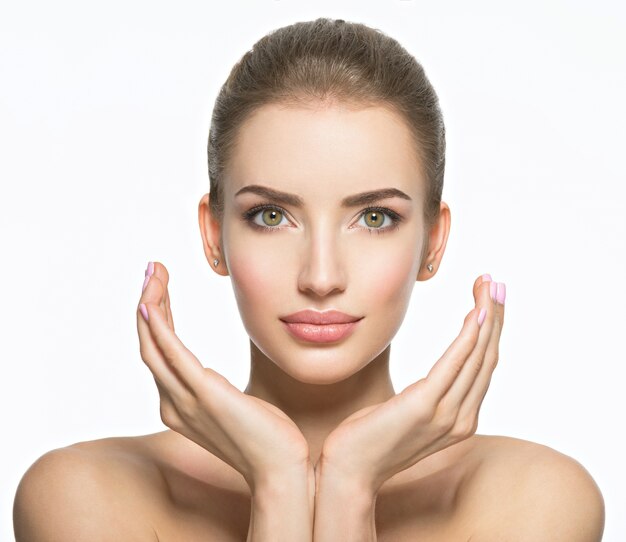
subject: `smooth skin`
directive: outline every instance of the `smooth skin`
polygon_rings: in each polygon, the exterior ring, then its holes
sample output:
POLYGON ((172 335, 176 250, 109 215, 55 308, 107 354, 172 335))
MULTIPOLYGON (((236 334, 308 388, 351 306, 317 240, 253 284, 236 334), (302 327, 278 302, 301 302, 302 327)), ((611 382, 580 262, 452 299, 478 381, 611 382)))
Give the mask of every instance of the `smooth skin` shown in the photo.
MULTIPOLYGON (((498 343, 502 328, 504 306, 490 297, 491 282, 481 276, 476 279, 473 289, 476 307, 469 312, 459 335, 425 377, 385 402, 359 410, 344 420, 326 438, 320 462, 342 476, 350 476, 375 493, 385 480, 431 454, 467 438, 476 431, 479 410, 498 359, 498 343), (477 323, 481 307, 487 311, 482 327, 477 323)), ((175 334, 167 287, 169 274, 163 264, 155 261, 154 270, 140 301, 147 309, 148 321, 138 316, 141 357, 152 372, 160 393, 162 419, 167 426, 200 445, 238 470, 253 489, 261 481, 268 480, 286 471, 302 469, 307 474, 310 467, 308 444, 296 424, 283 412, 272 404, 241 392, 213 369, 207 368, 189 351, 175 334)))
MULTIPOLYGON (((492 283, 481 276, 475 280, 473 291, 476 306, 467 315, 459 335, 425 377, 385 402, 362 409, 347 418, 327 437, 318 464, 311 466, 306 439, 286 414, 271 404, 241 392, 215 371, 204 367, 175 334, 167 287, 169 275, 163 264, 156 262, 140 302, 146 309, 148 320, 138 311, 138 326, 142 358, 152 372, 160 393, 162 419, 168 427, 195 442, 238 470, 250 484, 252 495, 272 479, 311 480, 312 473, 318 487, 327 477, 375 496, 385 480, 429 455, 470 437, 476 430, 479 410, 498 360, 498 346, 504 314, 504 304, 496 303, 497 291, 490 294, 492 283), (486 316, 482 325, 477 324, 481 307, 486 309, 486 316)), ((316 540, 338 540, 337 526, 317 516, 316 540)), ((285 540, 298 536, 307 541, 310 528, 299 522, 285 540)))
MULTIPOLYGON (((573 459, 544 446, 517 439, 476 434, 479 411, 498 360, 504 313, 504 286, 477 276, 472 289, 474 304, 455 339, 426 375, 396 394, 389 374, 390 344, 403 321, 415 283, 431 279, 440 267, 450 229, 450 208, 442 201, 438 220, 428 232, 423 224, 424 179, 411 136, 401 117, 383 107, 354 107, 327 103, 309 107, 262 106, 242 126, 224 182, 224 216, 220 222, 209 212, 210 194, 203 195, 197 208, 203 248, 211 269, 220 276, 229 276, 243 323, 250 338, 250 380, 243 393, 186 348, 175 332, 168 290, 169 274, 162 262, 154 262, 153 271, 138 301, 137 322, 140 354, 158 386, 162 420, 169 429, 159 434, 78 443, 43 455, 25 474, 16 493, 14 519, 17 542, 146 540, 173 541, 356 541, 471 540, 475 542, 597 542, 605 525, 602 495, 588 472, 573 459), (305 308, 337 309, 363 318, 352 335, 336 344, 321 346, 296 340, 284 328, 280 317, 305 308), (402 192, 366 204, 349 200, 359 193, 389 188, 402 192), (293 195, 287 200, 260 194, 258 186, 293 195), (488 312, 480 328, 476 320, 482 307, 488 312), (385 220, 375 226, 370 207, 385 220)), ((219 311, 207 299, 207 310, 219 311)))

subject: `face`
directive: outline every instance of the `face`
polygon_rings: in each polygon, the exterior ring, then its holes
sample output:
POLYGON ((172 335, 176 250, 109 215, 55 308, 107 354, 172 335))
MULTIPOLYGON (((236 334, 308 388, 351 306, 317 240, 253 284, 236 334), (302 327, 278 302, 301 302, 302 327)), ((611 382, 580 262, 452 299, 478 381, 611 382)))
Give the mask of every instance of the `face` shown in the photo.
POLYGON ((259 109, 242 127, 224 184, 224 214, 221 232, 223 252, 242 320, 251 340, 261 352, 292 377, 304 383, 328 384, 344 380, 366 366, 389 345, 402 323, 420 267, 419 260, 424 240, 423 210, 425 185, 409 131, 399 116, 382 107, 356 109, 338 105, 315 109, 268 105, 259 109), (303 309, 322 311, 332 309, 361 318, 344 338, 320 343, 296 337, 281 319, 303 309), (388 192, 366 199, 359 194, 384 190, 388 192))

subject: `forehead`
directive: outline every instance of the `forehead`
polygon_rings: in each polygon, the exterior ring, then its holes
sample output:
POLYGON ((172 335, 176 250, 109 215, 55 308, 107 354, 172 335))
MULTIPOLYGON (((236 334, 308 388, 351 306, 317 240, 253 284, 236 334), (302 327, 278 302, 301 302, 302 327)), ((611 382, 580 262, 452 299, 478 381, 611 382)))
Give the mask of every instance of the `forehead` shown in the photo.
POLYGON ((255 183, 270 185, 304 195, 309 187, 328 195, 359 192, 363 190, 394 186, 418 198, 423 184, 421 169, 411 133, 404 121, 398 114, 383 106, 361 107, 349 107, 338 104, 320 107, 302 107, 268 104, 257 109, 241 127, 231 157, 224 187, 227 199, 245 185, 255 183))

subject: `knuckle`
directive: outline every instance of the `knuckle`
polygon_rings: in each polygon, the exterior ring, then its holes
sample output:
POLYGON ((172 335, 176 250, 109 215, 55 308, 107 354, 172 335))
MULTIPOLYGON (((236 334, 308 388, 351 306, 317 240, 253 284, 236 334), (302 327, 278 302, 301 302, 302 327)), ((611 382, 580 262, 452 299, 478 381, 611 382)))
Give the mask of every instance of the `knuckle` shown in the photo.
POLYGON ((429 424, 433 421, 437 413, 437 406, 428 393, 430 388, 426 377, 406 387, 400 394, 409 405, 416 416, 418 425, 429 424))
POLYGON ((435 425, 441 433, 447 433, 451 431, 454 427, 456 422, 457 417, 457 413, 452 409, 447 407, 443 401, 442 402, 439 407, 435 416, 434 423, 435 425))
POLYGON ((449 415, 442 418, 437 421, 436 425, 438 434, 443 435, 447 435, 453 433, 455 425, 455 418, 449 415))
POLYGON ((420 427, 423 425, 430 425, 436 422, 437 409, 428 405, 420 406, 418 417, 416 419, 417 423, 420 427))
POLYGON ((484 362, 484 357, 482 356, 478 356, 476 360, 472 360, 470 368, 474 377, 476 377, 480 372, 484 362))
POLYGON ((167 343, 160 345, 162 353, 166 360, 168 365, 177 373, 180 373, 181 369, 180 366, 185 362, 180 360, 181 353, 177 351, 175 346, 174 346, 167 343))
POLYGON ((450 365, 451 370, 455 378, 460 374, 465 364, 466 359, 455 359, 450 365))
POLYGON ((478 419, 476 415, 472 415, 457 421, 452 432, 457 438, 462 439, 467 438, 471 436, 476 432, 478 424, 478 419))
POLYGON ((142 360, 147 364, 150 356, 148 350, 148 348, 145 342, 146 341, 140 341, 139 350, 140 356, 142 360))
POLYGON ((140 356, 143 362, 146 363, 147 363, 148 357, 147 353, 142 344, 140 347, 139 353, 140 351, 140 356))
POLYGON ((428 390, 427 378, 424 378, 412 383, 403 390, 402 393, 405 396, 413 398, 419 398, 420 400, 424 398, 424 394, 428 390))
POLYGON ((478 332, 474 331, 471 331, 461 337, 460 346, 456 354, 455 367, 463 368, 462 367, 465 361, 471 354, 475 348, 478 342, 478 332))
POLYGON ((461 344, 464 349, 472 349, 477 342, 479 334, 478 330, 469 330, 460 337, 461 341, 461 344))
POLYGON ((160 416, 163 423, 168 427, 175 430, 180 426, 180 419, 178 413, 176 409, 170 401, 162 401, 160 405, 160 416))
POLYGON ((177 409, 179 417, 185 420, 192 420, 196 417, 196 412, 195 403, 190 400, 183 400, 177 405, 177 409))
POLYGON ((496 353, 494 356, 492 363, 492 371, 496 367, 499 361, 499 355, 496 351, 496 353))

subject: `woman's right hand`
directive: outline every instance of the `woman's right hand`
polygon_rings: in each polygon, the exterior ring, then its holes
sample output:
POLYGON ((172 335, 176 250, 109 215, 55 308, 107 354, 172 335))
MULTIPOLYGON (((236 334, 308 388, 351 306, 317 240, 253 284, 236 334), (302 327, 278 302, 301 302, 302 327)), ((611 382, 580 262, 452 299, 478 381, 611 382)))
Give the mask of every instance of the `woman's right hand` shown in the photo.
POLYGON ((315 470, 319 480, 324 477, 355 484, 375 495, 386 480, 431 455, 474 435, 477 428, 480 408, 499 358, 499 345, 504 319, 505 284, 492 281, 491 277, 483 275, 475 280, 473 288, 475 307, 467 314, 461 332, 431 369, 427 376, 410 385, 384 402, 368 406, 354 413, 339 424, 326 438, 319 461, 321 468, 315 470), (484 322, 477 319, 483 310, 484 322))
POLYGON ((161 419, 166 426, 190 439, 230 465, 244 476, 253 492, 261 484, 288 476, 304 476, 314 483, 314 471, 310 461, 308 443, 295 423, 280 409, 261 399, 242 393, 224 377, 212 369, 203 367, 199 360, 184 346, 175 333, 167 288, 169 275, 164 265, 158 262, 151 262, 146 271, 146 281, 137 312, 137 322, 141 357, 153 374, 160 396, 161 419))

